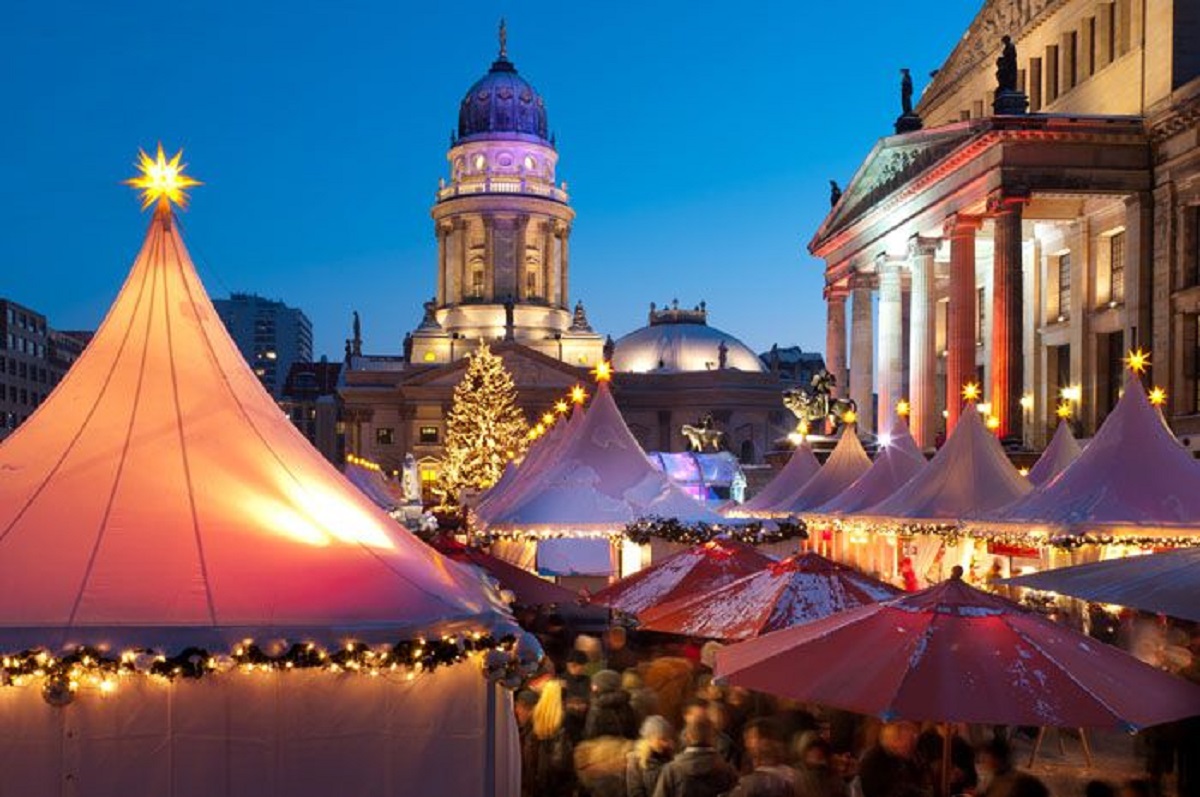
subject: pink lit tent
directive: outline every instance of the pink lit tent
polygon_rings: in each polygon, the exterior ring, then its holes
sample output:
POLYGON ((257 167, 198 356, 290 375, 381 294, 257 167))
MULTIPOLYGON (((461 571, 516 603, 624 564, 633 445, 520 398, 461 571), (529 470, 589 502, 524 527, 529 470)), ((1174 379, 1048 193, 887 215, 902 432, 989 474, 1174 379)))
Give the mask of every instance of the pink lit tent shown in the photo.
POLYGON ((1068 421, 1062 420, 1059 425, 1050 443, 1029 472, 1027 478, 1036 488, 1044 485, 1065 469, 1080 456, 1082 449, 1072 433, 1068 421))
POLYGON ((528 531, 616 531, 638 518, 653 516, 678 519, 687 522, 722 523, 722 518, 688 495, 652 466, 626 425, 612 397, 607 383, 601 382, 595 396, 579 424, 552 453, 551 460, 533 474, 527 488, 487 520, 487 529, 518 529, 528 531))
MULTIPOLYGON (((475 572, 449 561, 404 531, 313 450, 263 389, 224 330, 195 272, 169 207, 160 207, 124 286, 86 352, 33 417, 0 447, 0 653, 41 646, 54 651, 85 643, 118 652, 143 646, 174 655, 192 646, 223 656, 248 637, 270 650, 298 642, 338 648, 348 640, 381 644, 453 632, 507 631, 511 620, 475 572)), ((237 793, 498 795, 517 793, 516 736, 508 700, 484 679, 479 660, 470 659, 409 680, 398 673, 375 678, 317 669, 247 673, 235 670, 170 683, 139 675, 123 677, 115 693, 103 697, 85 683, 69 706, 56 707, 44 702, 37 684, 0 688, 0 765, 6 789, 15 794, 58 794, 66 777, 81 795, 171 794, 177 797, 237 793)))
POLYGON ((1079 457, 1056 477, 1017 503, 985 516, 985 520, 1043 528, 1056 535, 1097 533, 1119 536, 1191 536, 1200 531, 1200 466, 1173 436, 1156 408, 1150 405, 1140 379, 1134 374, 1127 379, 1123 396, 1079 457))
POLYGON ((757 494, 740 506, 732 508, 736 513, 751 515, 767 511, 784 499, 800 489, 817 474, 821 466, 807 443, 802 443, 795 450, 782 470, 757 494))
POLYGON ((851 485, 830 501, 812 510, 816 514, 840 514, 856 512, 879 503, 888 498, 923 469, 928 464, 902 419, 897 418, 892 421, 891 430, 886 443, 881 439, 879 452, 870 469, 851 485))
POLYGON ((871 507, 861 510, 861 514, 891 518, 954 521, 981 511, 988 511, 1016 501, 1031 490, 1029 483, 1011 464, 995 436, 987 430, 974 406, 967 405, 950 436, 928 465, 887 499, 871 507))
POLYGON ((821 505, 841 494, 871 468, 871 461, 862 446, 853 426, 845 426, 837 444, 824 465, 807 483, 772 506, 764 510, 764 514, 785 515, 794 515, 821 505))

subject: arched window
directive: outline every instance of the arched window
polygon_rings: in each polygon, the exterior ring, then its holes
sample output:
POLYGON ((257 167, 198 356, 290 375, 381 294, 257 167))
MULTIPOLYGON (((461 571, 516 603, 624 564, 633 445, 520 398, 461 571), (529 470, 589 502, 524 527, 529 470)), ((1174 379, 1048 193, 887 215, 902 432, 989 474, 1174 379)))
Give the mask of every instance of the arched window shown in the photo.
POLYGON ((472 265, 471 272, 471 279, 468 294, 470 298, 481 299, 484 297, 484 271, 482 263, 477 263, 472 265))
POLYGON ((538 276, 536 268, 529 268, 526 273, 525 288, 526 296, 530 298, 535 298, 539 296, 538 287, 538 276))
POLYGON ((742 441, 739 451, 739 461, 744 464, 749 464, 755 462, 755 448, 753 442, 747 439, 742 441))

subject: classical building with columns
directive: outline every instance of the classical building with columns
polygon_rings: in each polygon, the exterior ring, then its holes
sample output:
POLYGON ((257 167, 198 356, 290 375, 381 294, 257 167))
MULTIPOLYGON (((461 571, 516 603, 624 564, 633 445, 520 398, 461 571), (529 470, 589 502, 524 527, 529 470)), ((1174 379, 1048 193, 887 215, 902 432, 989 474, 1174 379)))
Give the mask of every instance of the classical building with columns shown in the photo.
POLYGON ((403 352, 383 355, 364 354, 357 323, 348 343, 339 391, 343 404, 341 427, 347 451, 397 470, 412 453, 426 487, 437 478, 451 397, 465 370, 464 356, 486 339, 513 376, 523 411, 536 420, 576 384, 590 382, 589 371, 603 359, 615 360, 614 396, 646 450, 679 451, 686 445, 680 428, 708 417, 725 434, 726 446, 746 462, 758 462, 795 424, 782 404, 782 391, 790 385, 778 363, 764 363, 735 337, 707 325, 708 310, 652 309, 649 325, 613 342, 593 329, 580 302, 572 304, 569 296, 570 236, 574 218, 565 183, 557 179, 558 151, 543 98, 509 61, 503 27, 499 55, 488 71, 469 88, 458 105, 458 124, 447 155, 449 174, 438 187, 432 211, 437 247, 435 291, 417 328, 404 337, 403 352))
POLYGON ((912 431, 922 446, 933 447, 958 418, 962 386, 976 381, 1001 436, 1035 449, 1047 443, 1060 402, 1070 403, 1079 432, 1090 436, 1112 408, 1121 386, 1123 354, 1138 345, 1153 351, 1151 378, 1167 390, 1170 421, 1180 435, 1200 435, 1200 255, 1200 3, 1185 0, 988 0, 916 103, 897 122, 898 133, 878 140, 816 233, 808 249, 825 262, 826 360, 844 392, 857 401, 863 425, 887 425, 897 400, 908 400, 912 431))

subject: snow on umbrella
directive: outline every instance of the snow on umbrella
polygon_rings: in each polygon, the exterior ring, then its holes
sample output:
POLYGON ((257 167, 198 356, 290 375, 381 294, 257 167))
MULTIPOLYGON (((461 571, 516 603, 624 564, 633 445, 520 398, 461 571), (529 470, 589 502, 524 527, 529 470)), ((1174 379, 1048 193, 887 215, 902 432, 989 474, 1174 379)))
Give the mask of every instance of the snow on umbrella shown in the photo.
POLYGON ((596 593, 591 602, 636 615, 655 604, 693 595, 704 594, 744 576, 759 571, 775 561, 748 544, 733 540, 715 539, 698 545, 673 555, 650 567, 633 574, 596 593))
POLYGON ((888 602, 872 604, 731 646, 718 652, 716 674, 731 684, 889 719, 993 724, 1134 729, 1200 714, 1200 687, 1145 665, 1128 654, 1055 623, 1026 608, 963 583, 959 567, 952 578, 926 590, 888 602))
POLYGON ((681 599, 646 610, 640 615, 641 627, 649 630, 726 640, 739 640, 823 618, 840 611, 899 596, 901 591, 844 565, 810 552, 798 554, 713 591, 681 599))
POLYGON ((1200 548, 1187 548, 1155 554, 1129 557, 1050 570, 1019 577, 1001 582, 1010 585, 1057 592, 1095 602, 1119 605, 1193 621, 1200 621, 1200 548))

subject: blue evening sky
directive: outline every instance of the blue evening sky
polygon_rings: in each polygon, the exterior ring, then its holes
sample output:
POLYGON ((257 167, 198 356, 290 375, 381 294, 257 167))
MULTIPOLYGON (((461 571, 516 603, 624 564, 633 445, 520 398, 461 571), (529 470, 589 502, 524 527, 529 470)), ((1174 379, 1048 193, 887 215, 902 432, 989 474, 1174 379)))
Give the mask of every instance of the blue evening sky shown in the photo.
POLYGON ((394 354, 434 289, 436 251, 429 211, 462 94, 495 57, 497 18, 508 18, 510 58, 545 98, 577 217, 571 241, 571 297, 584 299, 593 326, 616 337, 644 323, 649 301, 709 302, 710 321, 762 351, 773 342, 819 350, 825 345, 821 266, 804 248, 828 208, 828 178, 844 184, 899 112, 898 67, 911 67, 919 93, 982 4, 977 0, 732 3, 688 2, 355 2, 47 2, 10 6, 0 33, 0 164, 0 294, 45 312, 57 328, 95 328, 141 243, 146 222, 130 189, 123 187, 138 146, 184 147, 193 174, 204 181, 184 219, 186 242, 213 297, 249 290, 304 308, 314 323, 316 353, 339 358, 353 308, 361 311, 367 351, 394 354))

